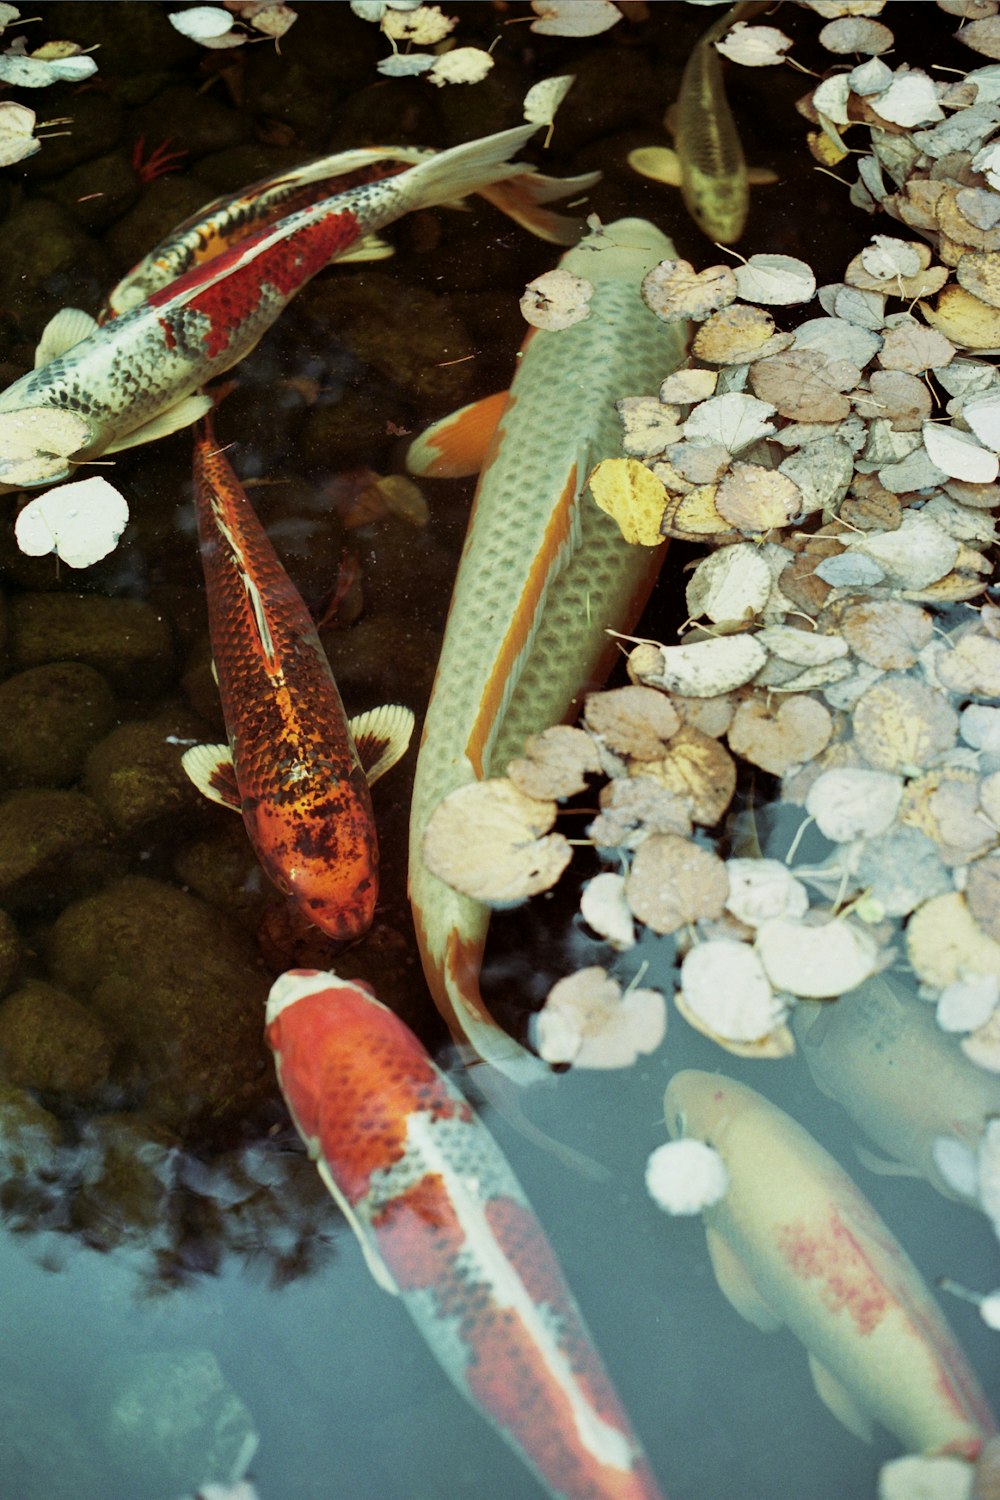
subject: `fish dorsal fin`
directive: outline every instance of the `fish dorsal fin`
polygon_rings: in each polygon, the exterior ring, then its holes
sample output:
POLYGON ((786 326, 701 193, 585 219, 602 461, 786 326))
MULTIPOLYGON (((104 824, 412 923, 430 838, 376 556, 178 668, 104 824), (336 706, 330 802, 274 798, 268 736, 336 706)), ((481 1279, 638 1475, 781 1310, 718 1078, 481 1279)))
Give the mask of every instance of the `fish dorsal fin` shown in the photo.
POLYGON ((237 786, 231 754, 228 745, 201 744, 188 749, 182 757, 182 766, 189 778, 201 793, 209 799, 238 812, 242 812, 242 801, 237 786))
POLYGON ((213 398, 198 392, 187 396, 146 423, 136 428, 104 449, 104 453, 113 453, 136 447, 169 435, 191 425, 209 412, 214 405, 213 398))
POLYGON ((712 1265, 720 1290, 738 1313, 763 1331, 773 1331, 781 1326, 782 1321, 766 1303, 742 1261, 719 1231, 709 1226, 706 1231, 707 1245, 712 1265))
POLYGON ((367 1266, 377 1284, 391 1295, 399 1295, 399 1289, 383 1260, 372 1243, 371 1235, 362 1224, 356 1212, 334 1179, 326 1162, 321 1155, 315 1159, 319 1175, 340 1209, 359 1244, 367 1266))
POLYGON ((855 1399, 816 1357, 811 1351, 807 1357, 815 1389, 820 1399, 837 1420, 862 1441, 869 1443, 873 1440, 873 1428, 870 1418, 860 1409, 855 1399))
POLYGON ((411 739, 415 722, 412 710, 401 705, 382 705, 350 719, 350 728, 357 752, 368 781, 371 786, 405 754, 411 739))
POLYGON ((338 264, 386 260, 395 254, 395 248, 376 234, 370 234, 357 241, 348 251, 336 253, 335 259, 338 264))
POLYGON ((37 370, 59 357, 91 335, 98 327, 96 320, 83 310, 75 308, 64 308, 49 321, 44 330, 35 352, 34 366, 37 370))
POLYGON ((411 444, 407 454, 406 463, 409 472, 420 477, 439 478, 459 478, 479 473, 507 403, 509 392, 503 391, 464 406, 433 423, 411 444))

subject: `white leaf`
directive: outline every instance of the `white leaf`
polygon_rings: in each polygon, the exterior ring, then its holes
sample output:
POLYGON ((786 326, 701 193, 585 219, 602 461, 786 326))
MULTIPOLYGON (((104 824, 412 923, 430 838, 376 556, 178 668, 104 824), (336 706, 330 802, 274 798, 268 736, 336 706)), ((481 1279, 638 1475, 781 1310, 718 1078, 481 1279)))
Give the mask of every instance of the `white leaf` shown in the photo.
POLYGON ((845 552, 845 553, 822 559, 814 570, 815 575, 832 587, 873 586, 882 581, 885 576, 884 571, 875 560, 859 552, 845 552))
POLYGON ((878 279, 894 280, 898 277, 910 277, 916 275, 921 268, 922 262, 917 246, 911 242, 884 235, 874 235, 870 244, 861 252, 860 259, 865 270, 872 276, 878 279))
POLYGON ((987 1021, 1000 1000, 1000 985, 995 975, 975 975, 965 979, 955 980, 942 991, 937 1004, 936 1015, 939 1026, 948 1032, 967 1032, 975 1030, 987 1021))
POLYGON ((686 696, 713 697, 743 685, 756 675, 766 661, 766 653, 751 635, 739 634, 696 642, 692 644, 660 648, 660 659, 655 676, 645 676, 644 680, 686 696))
POLYGON ((12 164, 34 154, 41 149, 41 142, 34 138, 35 112, 27 106, 11 100, 0 101, 0 167, 12 164))
POLYGON ((221 7, 211 6, 197 6, 169 14, 167 18, 176 31, 194 41, 200 41, 221 36, 230 31, 234 23, 234 16, 221 7))
POLYGON ((973 1468, 967 1461, 947 1455, 906 1455, 883 1464, 878 1474, 878 1500, 969 1500, 972 1494, 973 1468))
POLYGON ((961 415, 975 434, 986 447, 996 452, 1000 452, 1000 393, 989 393, 972 397, 962 403, 961 415))
POLYGON ((777 918, 758 929, 755 946, 770 981, 775 987, 803 998, 821 998, 840 995, 856 987, 878 970, 881 956, 877 942, 870 932, 846 919, 832 920, 818 926, 777 918))
POLYGON ((909 69, 903 64, 895 73, 893 81, 885 92, 872 98, 872 107, 881 118, 903 126, 913 126, 927 124, 944 118, 944 114, 938 102, 936 85, 932 79, 920 69, 909 69))
POLYGON ((525 95, 523 103, 523 116, 527 122, 542 125, 548 125, 552 123, 559 106, 574 82, 574 75, 561 75, 544 79, 533 85, 525 95))
POLYGON ((459 47, 436 57, 428 75, 430 82, 439 88, 448 84, 471 84, 481 81, 494 66, 494 59, 487 51, 472 47, 459 47))
POLYGON ((745 263, 734 268, 739 295, 743 300, 771 305, 790 305, 809 301, 815 293, 816 287, 815 277, 810 267, 804 262, 795 258, 778 254, 756 254, 745 263))
POLYGON ((91 477, 50 490, 33 499, 19 512, 15 524, 15 536, 20 550, 28 555, 39 556, 54 553, 72 568, 85 568, 105 557, 115 548, 128 520, 129 510, 124 497, 102 477, 91 477))
POLYGON ((785 1004, 774 995, 757 952, 744 943, 727 939, 696 943, 688 952, 681 966, 681 990, 684 1002, 698 1020, 719 1037, 738 1042, 760 1041, 782 1023, 787 1012, 785 1004))
POLYGON ((590 313, 589 303, 594 291, 593 283, 564 269, 556 268, 542 274, 527 284, 519 305, 525 320, 534 327, 555 331, 565 329, 589 317, 590 313))
POLYGON ((736 393, 730 393, 709 398, 693 409, 683 427, 685 438, 690 441, 719 442, 733 455, 775 431, 775 425, 770 419, 777 412, 774 406, 753 396, 736 393))
POLYGON ((766 921, 781 917, 799 918, 810 908, 808 891, 781 861, 769 859, 732 858, 725 862, 731 890, 725 904, 729 911, 748 926, 757 927, 766 921))
POLYGON ((991 483, 1000 472, 1000 457, 981 446, 973 436, 948 425, 925 422, 922 429, 925 448, 932 462, 947 475, 973 483, 991 483))
POLYGON ((716 50, 732 62, 750 67, 773 66, 784 62, 783 52, 792 45, 791 39, 778 29, 767 26, 749 26, 744 22, 737 22, 716 46, 716 50))
POLYGON ((98 66, 90 56, 73 56, 60 59, 44 60, 8 51, 0 56, 0 81, 17 86, 30 88, 45 87, 57 81, 79 81, 94 74, 98 66))
POLYGON ((757 640, 769 653, 783 661, 802 666, 822 666, 848 655, 848 644, 841 635, 828 635, 815 631, 806 631, 783 625, 772 625, 759 630, 756 635, 757 640))
POLYGON ((806 811, 814 818, 825 837, 836 843, 846 842, 860 836, 870 838, 886 831, 895 820, 902 796, 903 778, 886 772, 844 766, 823 772, 812 785, 806 799, 806 811))
POLYGON ((933 521, 912 510, 906 510, 901 525, 895 531, 869 534, 856 541, 852 540, 849 545, 874 559, 893 584, 912 590, 919 590, 945 576, 954 565, 961 545, 933 521))
POLYGON ((645 1174, 646 1187, 654 1202, 666 1212, 677 1215, 691 1215, 696 1214, 720 1201, 728 1190, 728 1175, 721 1157, 714 1148, 696 1139, 683 1139, 663 1144, 649 1156, 645 1174))
POLYGON ((608 0, 532 0, 532 7, 539 18, 532 22, 531 30, 539 34, 574 37, 597 35, 609 29, 622 19, 622 13, 608 0))
POLYGON ((729 621, 739 622, 763 610, 772 589, 771 570, 758 549, 749 543, 738 543, 714 551, 696 567, 687 586, 686 599, 689 616, 694 619, 706 616, 714 622, 729 621))
POLYGON ((593 930, 606 939, 618 950, 625 950, 635 945, 634 921, 625 894, 625 879, 621 874, 606 872, 593 877, 584 887, 580 903, 580 911, 584 920, 593 930))
POLYGON ((415 76, 429 71, 439 59, 434 53, 394 53, 378 62, 377 70, 382 76, 391 77, 415 76))

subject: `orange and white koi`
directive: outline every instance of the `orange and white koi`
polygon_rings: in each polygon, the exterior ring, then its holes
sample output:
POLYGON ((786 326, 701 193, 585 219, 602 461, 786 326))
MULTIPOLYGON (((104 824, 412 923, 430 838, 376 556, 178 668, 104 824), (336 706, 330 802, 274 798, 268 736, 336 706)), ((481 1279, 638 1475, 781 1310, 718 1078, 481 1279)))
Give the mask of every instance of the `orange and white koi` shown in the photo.
POLYGON ((481 1411, 534 1471, 551 1496, 567 1500, 656 1500, 661 1494, 594 1347, 550 1245, 506 1160, 463 1096, 436 1067, 414 1034, 361 983, 310 969, 283 974, 270 990, 265 1029, 291 1116, 327 1187, 345 1214, 379 1286, 398 1295, 444 1370, 462 1396, 481 1411))
POLYGON ((486 1010, 478 985, 490 911, 434 878, 423 861, 422 842, 431 813, 450 791, 475 779, 502 774, 511 758, 523 752, 524 739, 577 711, 584 691, 599 685, 615 658, 607 629, 627 631, 638 617, 662 561, 663 549, 632 546, 586 491, 588 475, 600 461, 621 453, 621 430, 614 402, 625 393, 653 390, 684 356, 686 329, 665 325, 648 310, 639 294, 642 277, 653 265, 675 253, 671 242, 651 223, 629 218, 601 227, 564 256, 559 265, 594 285, 589 318, 559 332, 532 330, 524 346, 509 394, 466 407, 426 432, 410 449, 410 469, 425 474, 473 473, 485 456, 453 595, 418 759, 410 823, 409 894, 427 982, 454 1035, 511 1076, 526 1082, 544 1067, 497 1026, 486 1010))
POLYGON ((974 1460, 985 1440, 999 1430, 987 1399, 943 1315, 920 1274, 876 1211, 834 1159, 793 1119, 750 1088, 721 1075, 690 1070, 673 1076, 663 1102, 670 1135, 700 1138, 721 1154, 728 1176, 727 1194, 704 1214, 710 1258, 721 1289, 739 1313, 765 1331, 786 1324, 805 1345, 816 1391, 832 1413, 859 1437, 870 1441, 873 1419, 892 1431, 908 1451, 937 1452, 974 1460))
POLYGON ((348 723, 333 675, 307 608, 287 575, 206 419, 195 443, 195 491, 212 645, 229 746, 197 746, 185 751, 182 764, 193 781, 208 797, 241 812, 250 840, 267 875, 319 929, 338 940, 358 938, 371 926, 378 892, 378 849, 369 786, 405 752, 413 729, 413 712, 399 705, 373 710, 348 723))
MULTIPOLYGON (((347 189, 397 174, 438 154, 419 147, 374 146, 341 151, 256 182, 234 194, 219 197, 178 226, 121 279, 106 298, 107 316, 120 316, 196 266, 204 264, 280 218, 347 189)), ((539 237, 560 244, 574 243, 580 236, 583 222, 575 217, 559 215, 543 206, 552 201, 584 192, 597 182, 600 172, 559 180, 528 169, 505 181, 480 186, 478 194, 539 237)), ((372 260, 390 256, 392 248, 371 234, 358 242, 341 260, 372 260)))
POLYGON ((524 172, 525 168, 509 160, 538 128, 530 124, 442 152, 394 176, 348 189, 281 218, 157 291, 138 306, 99 327, 79 309, 63 310, 46 329, 35 360, 41 364, 0 394, 0 480, 15 464, 3 457, 3 433, 16 439, 18 488, 53 482, 67 476, 76 464, 157 438, 192 423, 210 408, 211 398, 193 394, 206 382, 244 359, 299 289, 332 260, 344 257, 362 240, 406 213, 448 200, 524 172), (88 438, 54 471, 50 427, 52 410, 74 412, 87 424, 88 438), (32 478, 32 442, 37 450, 39 478, 32 478))

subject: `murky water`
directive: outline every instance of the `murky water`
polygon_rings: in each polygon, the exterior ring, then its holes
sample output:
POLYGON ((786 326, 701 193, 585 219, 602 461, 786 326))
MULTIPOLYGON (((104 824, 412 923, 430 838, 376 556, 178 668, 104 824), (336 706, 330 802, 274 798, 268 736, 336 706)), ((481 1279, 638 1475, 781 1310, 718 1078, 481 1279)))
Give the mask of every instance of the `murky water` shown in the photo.
MULTIPOLYGON (((0 540, 0 578, 9 630, 0 725, 0 904, 13 920, 0 934, 7 998, 0 1003, 0 1283, 0 1490, 12 1500, 166 1500, 248 1469, 263 1500, 429 1500, 541 1494, 532 1476, 450 1386, 397 1302, 379 1289, 290 1126, 260 1034, 268 983, 289 964, 330 962, 333 947, 293 926, 257 869, 238 820, 201 800, 180 771, 178 742, 224 737, 209 657, 186 432, 117 459, 112 474, 133 512, 120 549, 83 575, 16 553, 9 525, 0 540)), ((544 165, 552 173, 604 171, 584 211, 652 217, 700 265, 717 259, 672 194, 628 173, 625 152, 655 138, 705 11, 663 3, 600 38, 572 41, 532 36, 525 6, 459 5, 462 42, 496 47, 494 71, 482 85, 437 90, 419 79, 381 80, 374 67, 386 44, 344 4, 306 4, 284 40, 207 54, 171 31, 162 5, 45 4, 28 36, 98 45, 96 78, 31 95, 39 116, 74 122, 0 182, 0 380, 20 377, 46 320, 64 304, 96 310, 107 287, 171 226, 212 196, 327 150, 369 142, 439 144, 516 124, 526 87, 551 73, 578 74, 544 165), (149 154, 168 141, 181 170, 154 178, 149 154)), ((874 1496, 877 1465, 899 1450, 883 1431, 869 1448, 838 1424, 816 1397, 800 1343, 786 1331, 764 1335, 738 1317, 716 1287, 700 1221, 667 1220, 643 1190, 645 1158, 664 1138, 662 1091, 677 1068, 720 1069, 759 1088, 808 1127, 857 1180, 930 1283, 942 1275, 983 1290, 996 1282, 996 1243, 986 1218, 907 1178, 872 1175, 856 1160, 857 1128, 815 1086, 803 1058, 748 1064, 724 1055, 674 1014, 663 1049, 623 1073, 563 1075, 519 1098, 479 1068, 455 1069, 535 1206, 665 1492, 676 1499, 874 1496), (544 1150, 516 1126, 519 1109, 553 1144, 544 1150)), ((557 254, 477 201, 471 213, 424 212, 391 228, 394 260, 321 273, 239 368, 217 428, 295 583, 320 613, 349 555, 359 577, 324 639, 350 713, 396 699, 424 708, 472 484, 425 485, 430 519, 358 515, 359 470, 399 472, 407 435, 454 406, 507 384, 523 331, 516 299, 557 254)), ((789 72, 734 76, 729 91, 750 159, 774 165, 783 181, 755 195, 742 249, 800 254, 830 280, 872 232, 837 185, 812 173, 789 72)), ((443 1032, 423 984, 404 893, 409 769, 405 761, 374 790, 383 854, 383 896, 371 935, 337 960, 339 972, 364 978, 447 1060, 443 1032)), ((515 1029, 560 973, 609 955, 577 930, 565 895, 495 921, 483 987, 515 1029)), ((971 1305, 950 1300, 946 1314, 988 1390, 999 1388, 996 1343, 971 1305)), ((684 548, 674 547, 647 616, 648 633, 664 641, 681 620, 684 548)), ((669 993, 672 943, 647 940, 633 955, 669 993)), ((920 63, 913 6, 896 5, 896 28, 920 63)), ((781 18, 798 39, 805 18, 781 18)))

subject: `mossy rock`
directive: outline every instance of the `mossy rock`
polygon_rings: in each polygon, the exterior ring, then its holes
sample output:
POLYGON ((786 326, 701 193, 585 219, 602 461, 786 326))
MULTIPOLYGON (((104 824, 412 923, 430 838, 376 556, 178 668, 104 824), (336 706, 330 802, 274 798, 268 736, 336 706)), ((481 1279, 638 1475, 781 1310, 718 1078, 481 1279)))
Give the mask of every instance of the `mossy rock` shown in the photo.
POLYGON ((21 1179, 41 1173, 51 1174, 54 1170, 62 1139, 62 1129, 56 1117, 42 1106, 30 1093, 12 1084, 0 1083, 0 1173, 6 1178, 21 1179))
POLYGON ((83 1180, 73 1195, 71 1209, 73 1226, 91 1246, 106 1250, 131 1241, 148 1248, 151 1232, 157 1231, 162 1221, 173 1177, 170 1162, 176 1143, 175 1137, 141 1115, 111 1114, 94 1117, 88 1124, 84 1144, 88 1165, 83 1180))
POLYGON ((7 912, 0 910, 0 993, 6 992, 20 965, 22 953, 20 936, 14 920, 7 912))
POLYGON ((415 707, 428 697, 440 648, 440 635, 407 619, 404 612, 392 614, 385 612, 368 615, 348 630, 324 629, 320 637, 342 695, 353 714, 354 704, 370 698, 373 682, 384 701, 399 701, 415 707))
POLYGON ((175 856, 173 868, 179 881, 208 904, 224 912, 251 931, 255 930, 263 910, 278 894, 265 876, 249 841, 242 819, 233 812, 227 816, 220 811, 210 830, 184 844, 175 856))
POLYGON ((198 212, 217 195, 211 187, 189 173, 161 176, 149 184, 136 204, 107 232, 106 243, 121 274, 132 267, 180 223, 198 212))
POLYGON ((116 1045, 105 1024, 71 996, 43 981, 31 979, 0 1003, 0 1070, 8 1083, 46 1093, 62 1094, 81 1101, 96 1098, 107 1081, 116 1045))
POLYGON ((220 913, 192 895, 164 883, 141 877, 126 877, 65 910, 51 929, 49 947, 50 969, 55 982, 73 986, 104 1021, 125 1039, 144 1076, 144 1112, 157 1122, 188 1135, 243 1117, 273 1090, 272 1072, 262 1041, 264 1006, 269 984, 244 937, 220 913))
POLYGON ((130 139, 142 139, 144 156, 168 137, 168 149, 189 154, 197 157, 243 144, 252 137, 252 122, 249 114, 231 107, 218 95, 203 92, 193 85, 175 82, 162 89, 146 104, 133 112, 129 121, 130 139))
POLYGON ((149 720, 130 721, 117 727, 93 748, 87 759, 83 787, 117 830, 127 837, 162 826, 175 817, 200 811, 202 799, 180 764, 186 743, 204 738, 204 725, 189 712, 180 710, 164 712, 149 720))
POLYGON ((112 832, 95 804, 79 791, 55 789, 22 789, 0 800, 0 902, 11 911, 57 908, 101 884, 121 867, 121 857, 115 847, 112 832))
POLYGON ((11 655, 13 667, 24 670, 51 662, 82 661, 99 671, 123 694, 145 700, 161 692, 174 675, 173 647, 169 627, 151 606, 136 599, 104 598, 93 595, 44 593, 19 595, 11 603, 11 655))
POLYGON ((118 149, 85 163, 44 185, 44 193, 62 206, 89 232, 99 231, 113 223, 132 207, 140 195, 141 183, 132 164, 131 153, 124 149, 118 149))
POLYGON ((88 752, 113 723, 115 708, 113 689, 97 670, 81 662, 55 662, 16 674, 0 684, 0 777, 11 787, 42 786, 57 787, 71 784, 79 779, 88 752))
POLYGON ((58 299, 59 305, 75 302, 93 308, 100 295, 99 287, 108 285, 113 278, 113 266, 105 250, 92 239, 68 210, 50 199, 40 197, 22 202, 8 214, 0 227, 0 299, 17 304, 21 318, 27 321, 35 311, 37 316, 48 316, 59 308, 49 305, 58 299))
MULTIPOLYGON (((72 122, 47 138, 42 150, 24 162, 22 170, 29 180, 51 179, 110 152, 121 143, 125 121, 124 112, 105 90, 96 88, 85 91, 74 89, 64 97, 69 108, 53 108, 60 89, 45 90, 45 118, 56 116, 72 116, 72 122)), ((60 4, 60 24, 66 24, 66 12, 73 6, 60 4)), ((89 5, 76 8, 94 11, 100 7, 89 5)), ((99 76, 102 76, 105 59, 101 56, 99 76)))
MULTIPOLYGON (((101 80, 110 80, 118 74, 130 79, 138 74, 172 67, 185 62, 197 62, 201 53, 197 45, 177 32, 169 23, 165 9, 153 0, 130 0, 129 4, 97 4, 90 0, 60 0, 57 16, 60 32, 84 47, 97 47, 101 80)), ((163 122, 164 132, 169 128, 169 122, 163 122)))

